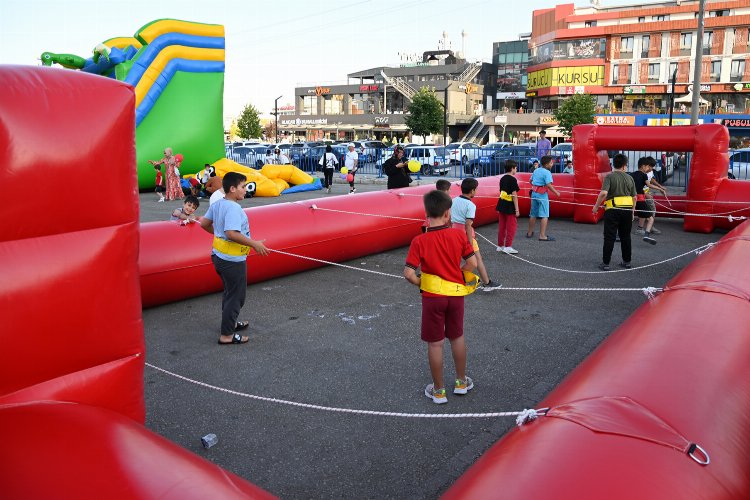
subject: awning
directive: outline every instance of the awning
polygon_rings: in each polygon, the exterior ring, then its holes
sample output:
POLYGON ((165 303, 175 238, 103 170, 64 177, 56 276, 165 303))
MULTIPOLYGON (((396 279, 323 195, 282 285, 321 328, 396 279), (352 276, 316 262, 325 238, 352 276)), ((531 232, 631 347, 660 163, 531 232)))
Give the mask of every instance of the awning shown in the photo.
MULTIPOLYGON (((691 104, 693 99, 693 95, 692 91, 687 93, 686 95, 681 97, 674 100, 675 103, 684 103, 691 104)), ((706 100, 699 96, 699 104, 702 105, 710 105, 709 101, 706 100)))

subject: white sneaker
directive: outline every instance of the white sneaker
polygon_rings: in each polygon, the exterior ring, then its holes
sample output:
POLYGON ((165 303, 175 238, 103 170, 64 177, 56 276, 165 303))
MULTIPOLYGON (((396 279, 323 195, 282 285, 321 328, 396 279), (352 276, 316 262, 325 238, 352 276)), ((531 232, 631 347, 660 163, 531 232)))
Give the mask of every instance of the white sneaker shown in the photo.
POLYGON ((453 389, 454 394, 459 394, 464 395, 468 393, 474 387, 473 381, 470 377, 466 376, 464 380, 458 379, 455 380, 454 391, 453 389))
POLYGON ((498 246, 496 249, 497 252, 506 252, 506 247, 504 247, 498 246))
POLYGON ((165 200, 166 199, 162 198, 157 201, 159 202, 164 202, 165 200))
POLYGON ((434 391, 434 384, 431 383, 426 386, 424 392, 426 397, 430 398, 434 403, 439 404, 443 404, 448 402, 446 395, 446 391, 445 388, 441 389, 438 391, 434 391))
POLYGON ((505 247, 504 252, 508 254, 516 254, 519 252, 516 250, 512 247, 505 247))

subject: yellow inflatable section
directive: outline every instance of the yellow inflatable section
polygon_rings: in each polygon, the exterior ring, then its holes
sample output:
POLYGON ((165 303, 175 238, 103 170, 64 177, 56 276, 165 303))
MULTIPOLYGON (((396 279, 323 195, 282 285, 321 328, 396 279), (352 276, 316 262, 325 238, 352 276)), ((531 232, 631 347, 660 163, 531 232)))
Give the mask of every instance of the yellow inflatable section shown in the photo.
POLYGON ((270 179, 281 179, 292 185, 308 184, 314 181, 313 177, 293 165, 264 165, 260 172, 266 177, 270 179))
MULTIPOLYGON (((266 197, 273 197, 278 196, 292 185, 309 184, 315 181, 313 177, 292 165, 265 165, 260 171, 237 163, 227 158, 222 158, 213 163, 216 175, 223 178, 227 172, 237 172, 246 175, 248 182, 256 182, 256 191, 255 196, 266 197)), ((203 169, 196 174, 183 175, 183 178, 188 179, 195 177, 200 178, 203 174, 203 169)))

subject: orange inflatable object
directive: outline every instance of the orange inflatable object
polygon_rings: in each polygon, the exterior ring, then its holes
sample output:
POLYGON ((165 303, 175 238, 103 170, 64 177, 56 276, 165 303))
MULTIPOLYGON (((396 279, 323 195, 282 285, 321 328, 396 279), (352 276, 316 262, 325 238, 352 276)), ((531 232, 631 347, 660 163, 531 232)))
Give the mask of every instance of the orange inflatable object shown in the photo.
MULTIPOLYGON (((677 275, 655 299, 644 304, 542 402, 537 407, 552 407, 550 414, 513 430, 494 446, 447 492, 444 498, 542 498, 552 493, 557 498, 657 499, 672 498, 750 498, 750 417, 750 329, 750 267, 738 264, 750 260, 750 223, 743 223, 677 275), (709 465, 700 465, 687 454, 695 443, 704 449, 710 458, 709 465)), ((706 461, 697 448, 692 454, 706 461)))
POLYGON ((0 490, 4 498, 272 498, 246 481, 177 446, 146 429, 143 390, 144 344, 138 277, 138 192, 135 173, 135 112, 133 87, 109 78, 52 68, 0 66, 0 167, 5 184, 19 188, 5 190, 4 215, 11 221, 0 235, 0 305, 0 441, 3 447, 0 469, 0 490), (69 182, 94 165, 107 165, 106 181, 92 188, 89 182, 69 182), (46 137, 45 147, 39 147, 39 137, 46 137))

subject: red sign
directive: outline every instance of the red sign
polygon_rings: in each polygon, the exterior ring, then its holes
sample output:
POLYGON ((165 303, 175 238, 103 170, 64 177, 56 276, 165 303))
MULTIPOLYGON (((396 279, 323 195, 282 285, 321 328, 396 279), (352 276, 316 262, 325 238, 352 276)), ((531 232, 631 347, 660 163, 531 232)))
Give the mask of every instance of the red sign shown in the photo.
POLYGON ((359 87, 359 91, 362 92, 369 92, 378 91, 379 86, 377 85, 360 85, 359 87))
POLYGON ((746 128, 750 128, 750 120, 746 119, 723 119, 722 124, 728 127, 746 128))
POLYGON ((319 96, 330 93, 330 88, 326 88, 318 86, 318 87, 315 88, 315 92, 317 96, 319 96))

